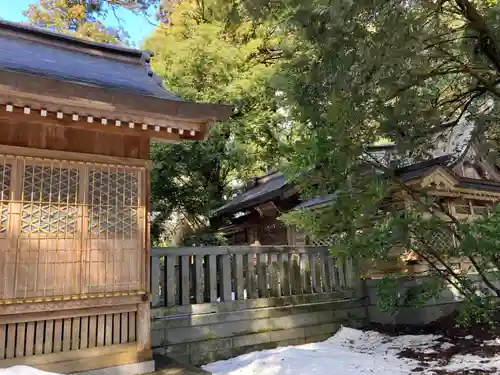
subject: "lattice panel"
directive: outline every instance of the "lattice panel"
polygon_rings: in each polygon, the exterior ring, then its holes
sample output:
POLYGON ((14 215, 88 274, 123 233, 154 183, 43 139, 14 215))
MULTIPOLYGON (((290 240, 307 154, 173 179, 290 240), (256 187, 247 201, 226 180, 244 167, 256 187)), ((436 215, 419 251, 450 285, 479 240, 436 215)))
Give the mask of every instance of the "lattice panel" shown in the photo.
POLYGON ((138 189, 138 173, 133 171, 128 172, 114 171, 89 171, 89 203, 95 206, 116 206, 120 207, 127 206, 138 206, 139 202, 138 189))
POLYGON ((133 238, 136 236, 138 228, 138 220, 137 209, 134 207, 121 207, 97 206, 89 210, 89 226, 92 233, 97 233, 105 235, 108 234, 115 234, 125 238, 133 238))
POLYGON ((446 229, 442 229, 444 230, 437 230, 432 232, 429 244, 434 250, 444 250, 448 248, 454 244, 454 237, 451 231, 446 229))
POLYGON ((74 233, 76 229, 77 210, 76 206, 57 205, 55 204, 30 204, 23 204, 23 209, 21 231, 23 233, 74 233))
POLYGON ((138 173, 135 171, 113 171, 106 170, 102 171, 89 171, 89 195, 88 200, 91 207, 89 209, 89 230, 93 233, 97 233, 101 235, 116 235, 123 238, 132 238, 136 237, 138 229, 139 182, 138 173))
POLYGON ((10 189, 12 173, 12 168, 10 164, 3 164, 5 165, 0 165, 0 201, 10 200, 10 189))
POLYGON ((28 165, 24 167, 23 190, 23 200, 37 202, 64 203, 77 203, 77 196, 79 181, 79 170, 70 168, 57 168, 48 166, 28 165))
POLYGON ((321 238, 317 238, 311 237, 310 240, 310 244, 314 246, 331 246, 335 244, 336 243, 336 239, 334 235, 332 235, 325 237, 321 238))

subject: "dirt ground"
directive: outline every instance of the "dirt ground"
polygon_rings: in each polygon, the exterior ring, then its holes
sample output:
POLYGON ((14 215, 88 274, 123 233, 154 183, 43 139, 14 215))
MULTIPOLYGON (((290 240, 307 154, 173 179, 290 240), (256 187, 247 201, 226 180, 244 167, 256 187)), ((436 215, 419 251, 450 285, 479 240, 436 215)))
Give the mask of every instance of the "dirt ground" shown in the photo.
POLYGON ((433 323, 423 326, 395 325, 387 325, 371 324, 367 329, 384 333, 390 336, 405 335, 416 335, 425 334, 438 335, 442 336, 432 348, 433 350, 422 351, 411 349, 405 349, 398 354, 402 358, 411 358, 419 361, 419 365, 412 370, 417 374, 420 372, 435 373, 437 375, 466 375, 489 374, 500 373, 500 369, 492 368, 487 370, 481 369, 470 369, 454 371, 438 370, 433 370, 428 368, 435 365, 442 366, 447 365, 453 356, 459 354, 463 355, 468 354, 483 358, 486 364, 492 356, 500 355, 500 321, 494 327, 484 326, 478 326, 470 328, 457 328, 454 315, 441 319, 433 323), (491 342, 496 340, 496 345, 488 345, 484 342, 491 342))

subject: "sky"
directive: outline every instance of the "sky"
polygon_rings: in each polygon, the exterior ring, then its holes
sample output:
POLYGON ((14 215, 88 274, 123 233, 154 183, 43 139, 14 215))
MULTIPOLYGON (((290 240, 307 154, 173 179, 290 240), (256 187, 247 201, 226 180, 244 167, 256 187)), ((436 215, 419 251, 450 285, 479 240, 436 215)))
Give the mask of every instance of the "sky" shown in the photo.
MULTIPOLYGON (((120 22, 130 35, 131 40, 135 45, 135 47, 141 47, 142 42, 153 30, 155 26, 150 23, 155 22, 154 15, 154 11, 150 12, 151 16, 147 18, 141 15, 137 15, 125 9, 121 9, 117 14, 121 21, 119 21, 111 14, 109 14, 105 22, 107 26, 114 27, 118 26, 120 22)), ((1 18, 9 21, 18 22, 27 20, 22 13, 23 10, 27 9, 28 5, 37 2, 37 0, 0 0, 0 16, 1 18)))

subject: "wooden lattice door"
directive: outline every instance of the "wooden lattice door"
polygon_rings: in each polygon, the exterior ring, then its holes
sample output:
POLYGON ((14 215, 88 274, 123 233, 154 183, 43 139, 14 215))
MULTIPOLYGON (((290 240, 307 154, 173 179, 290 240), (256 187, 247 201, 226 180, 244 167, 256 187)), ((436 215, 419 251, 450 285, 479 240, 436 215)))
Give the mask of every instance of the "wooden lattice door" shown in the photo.
POLYGON ((71 299, 79 297, 113 295, 139 294, 146 292, 145 271, 145 229, 144 178, 145 168, 22 157, 10 157, 4 154, 1 158, 0 194, 0 268, 3 272, 0 278, 0 301, 71 299))

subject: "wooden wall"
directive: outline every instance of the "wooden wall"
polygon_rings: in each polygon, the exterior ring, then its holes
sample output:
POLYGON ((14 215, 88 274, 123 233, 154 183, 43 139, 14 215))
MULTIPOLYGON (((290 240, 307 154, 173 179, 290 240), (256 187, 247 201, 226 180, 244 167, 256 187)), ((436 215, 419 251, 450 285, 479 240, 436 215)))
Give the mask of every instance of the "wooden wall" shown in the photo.
POLYGON ((148 209, 148 177, 146 161, 149 157, 149 138, 102 131, 98 128, 88 129, 42 123, 43 119, 32 122, 29 117, 11 116, 3 112, 0 116, 0 245, 0 269, 3 274, 0 290, 0 369, 22 363, 50 372, 69 373, 151 360, 149 302, 147 298, 149 253, 147 213, 148 209), (75 288, 61 288, 52 276, 56 274, 74 282, 75 288), (135 268, 126 269, 120 259, 135 268), (125 222, 128 212, 134 223, 125 222), (128 239, 125 228, 134 235, 128 239))
POLYGON ((44 125, 44 124, 25 122, 20 122, 16 119, 5 119, 0 119, 0 144, 58 151, 62 151, 130 158, 145 159, 149 159, 149 139, 146 137, 142 137, 74 128, 61 126, 44 125))

